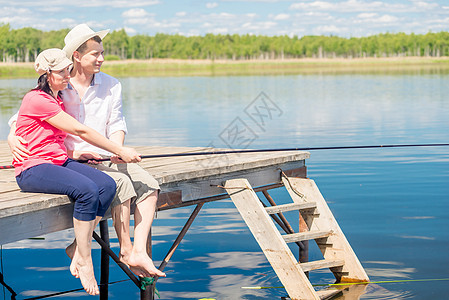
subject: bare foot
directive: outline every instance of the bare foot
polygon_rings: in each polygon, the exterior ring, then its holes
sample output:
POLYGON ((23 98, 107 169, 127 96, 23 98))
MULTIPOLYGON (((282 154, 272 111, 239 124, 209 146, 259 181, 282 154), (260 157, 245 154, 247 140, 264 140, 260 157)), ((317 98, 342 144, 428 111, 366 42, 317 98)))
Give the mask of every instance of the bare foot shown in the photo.
POLYGON ((77 266, 77 264, 78 256, 76 251, 73 257, 69 268, 71 273, 74 277, 79 278, 79 272, 77 266))
MULTIPOLYGON (((77 244, 75 239, 74 242, 67 247, 66 250, 65 249, 67 255, 72 261, 70 265, 70 270, 71 274, 77 278, 79 278, 78 269, 77 271, 76 265, 74 262, 74 258, 77 252, 76 251, 77 247, 76 249, 77 244)), ((76 262, 76 259, 75 260, 76 262)))
POLYGON ((99 294, 99 290, 97 282, 95 278, 93 268, 92 261, 90 261, 86 262, 80 259, 76 259, 78 260, 74 263, 76 264, 76 268, 78 272, 81 283, 83 286, 86 292, 90 295, 97 295, 99 294))
POLYGON ((76 245, 76 240, 74 240, 65 250, 66 253, 68 257, 72 260, 75 253, 77 244, 76 245))
POLYGON ((161 271, 154 266, 153 262, 150 258, 147 253, 133 253, 128 257, 127 262, 133 272, 137 274, 140 270, 141 277, 152 277, 156 276, 160 277, 164 277, 167 275, 161 271), (133 269, 135 270, 137 271, 133 271, 133 269))
POLYGON ((131 266, 128 262, 130 255, 131 254, 124 253, 120 253, 119 257, 120 261, 126 265, 134 274, 140 277, 149 277, 149 274, 145 272, 141 268, 133 266, 131 266))

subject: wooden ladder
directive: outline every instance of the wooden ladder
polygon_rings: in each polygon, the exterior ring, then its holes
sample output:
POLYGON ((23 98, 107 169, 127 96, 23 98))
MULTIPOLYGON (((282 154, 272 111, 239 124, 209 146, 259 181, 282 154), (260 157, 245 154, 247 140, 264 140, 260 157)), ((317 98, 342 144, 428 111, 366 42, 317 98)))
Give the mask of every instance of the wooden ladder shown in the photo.
POLYGON ((301 178, 284 177, 281 179, 294 202, 291 203, 269 207, 264 207, 256 194, 246 179, 232 179, 225 182, 224 187, 270 263, 291 299, 322 299, 326 296, 321 296, 313 287, 305 273, 317 269, 329 268, 339 282, 364 282, 370 280, 340 228, 324 199, 313 180, 301 178), (269 215, 294 210, 300 211, 310 231, 281 235, 269 215), (315 240, 323 255, 323 260, 301 263, 297 261, 287 244, 308 240, 315 240))

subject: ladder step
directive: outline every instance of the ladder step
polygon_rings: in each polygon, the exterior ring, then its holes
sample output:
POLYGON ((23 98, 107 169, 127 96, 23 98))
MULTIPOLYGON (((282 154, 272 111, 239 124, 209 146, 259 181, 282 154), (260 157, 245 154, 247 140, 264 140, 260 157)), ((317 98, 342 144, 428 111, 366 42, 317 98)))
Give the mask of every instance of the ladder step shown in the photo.
POLYGON ((287 234, 282 236, 284 240, 286 243, 290 243, 302 241, 328 237, 329 236, 334 232, 330 231, 308 231, 306 232, 297 233, 291 234, 287 234))
POLYGON ((293 203, 280 205, 268 207, 265 208, 268 214, 274 214, 287 211, 300 210, 312 209, 316 208, 316 203, 314 202, 306 202, 304 203, 293 203))
POLYGON ((339 295, 343 295, 343 291, 341 290, 334 290, 330 289, 332 290, 322 290, 316 291, 316 294, 319 296, 320 300, 330 300, 335 298, 335 296, 339 295))
POLYGON ((304 263, 300 263, 300 266, 304 272, 308 272, 314 270, 326 268, 341 267, 345 264, 344 260, 320 260, 316 261, 308 262, 304 263))

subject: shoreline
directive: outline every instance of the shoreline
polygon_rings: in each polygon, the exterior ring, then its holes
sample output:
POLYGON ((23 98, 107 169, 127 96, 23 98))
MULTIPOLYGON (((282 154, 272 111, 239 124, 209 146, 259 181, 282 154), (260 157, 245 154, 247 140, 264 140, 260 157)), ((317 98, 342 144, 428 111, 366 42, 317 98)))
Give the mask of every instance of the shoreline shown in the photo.
MULTIPOLYGON (((252 63, 322 63, 340 63, 344 62, 349 63, 385 62, 392 63, 403 63, 407 62, 411 63, 418 62, 439 62, 444 61, 449 63, 449 56, 434 57, 430 56, 426 57, 414 56, 405 56, 399 57, 376 57, 354 58, 296 58, 274 59, 254 59, 244 60, 234 59, 236 60, 228 59, 184 59, 162 58, 155 58, 142 60, 138 59, 114 60, 106 60, 105 63, 118 64, 134 63, 138 62, 149 63, 158 63, 162 64, 169 63, 198 64, 212 64, 210 63, 225 64, 252 63)), ((11 66, 15 65, 20 66, 32 65, 34 62, 0 62, 0 66, 11 66)))
MULTIPOLYGON (((386 57, 376 58, 370 57, 368 58, 316 58, 282 59, 238 60, 230 60, 160 59, 138 60, 134 59, 113 61, 105 61, 101 70, 112 75, 125 77, 134 76, 204 76, 227 75, 264 75, 273 74, 330 73, 352 72, 365 73, 397 72, 415 70, 438 69, 449 70, 449 57, 386 57)), ((34 63, 8 63, 0 62, 0 78, 19 78, 36 77, 33 67, 34 63)))

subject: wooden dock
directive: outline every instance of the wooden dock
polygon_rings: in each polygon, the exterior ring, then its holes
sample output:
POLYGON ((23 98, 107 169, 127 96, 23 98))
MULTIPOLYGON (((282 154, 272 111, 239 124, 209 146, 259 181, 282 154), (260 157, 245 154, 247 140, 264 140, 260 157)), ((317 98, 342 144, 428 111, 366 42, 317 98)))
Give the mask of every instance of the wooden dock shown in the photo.
MULTIPOLYGON (((286 289, 291 299, 328 299, 338 291, 315 291, 308 279, 307 272, 322 268, 330 268, 338 281, 369 281, 367 276, 315 184, 313 180, 307 179, 305 161, 309 156, 309 152, 297 151, 267 152, 165 157, 145 159, 139 164, 157 179, 161 187, 161 192, 158 202, 158 210, 164 210, 193 205, 197 205, 161 265, 161 270, 165 267, 204 203, 228 198, 232 200, 286 289), (284 186, 294 201, 290 204, 277 205, 268 193, 268 190, 284 186), (323 261, 308 262, 308 240, 315 240, 323 255, 323 261), (294 230, 282 213, 291 210, 299 211, 300 227, 294 230), (299 247, 299 260, 290 250, 286 243, 296 243, 299 247), (256 194, 260 190, 269 202, 268 207, 256 194), (283 236, 278 230, 282 229, 286 232, 283 236)), ((15 181, 13 169, 0 170, 0 244, 5 244, 62 230, 72 227, 73 205, 68 196, 21 192, 15 181)), ((94 233, 94 237, 102 247, 102 258, 100 299, 107 299, 108 292, 107 287, 110 255, 134 282, 139 287, 139 281, 123 264, 123 267, 108 246, 107 222, 101 221, 100 226, 101 238, 94 233)), ((225 151, 231 149, 224 149, 173 147, 143 147, 134 147, 144 155, 149 155, 225 151)), ((0 145, 0 165, 11 165, 11 156, 7 143, 3 141, 0 145)), ((153 299, 153 292, 141 291, 141 299, 153 299)))
MULTIPOLYGON (((226 179, 243 177, 247 178, 253 187, 277 186, 281 183, 280 170, 302 177, 306 175, 305 159, 309 157, 309 153, 297 151, 293 152, 267 153, 253 153, 218 155, 176 157, 147 159, 142 161, 141 165, 158 180, 161 187, 161 193, 158 205, 159 209, 167 209, 194 204, 201 200, 213 199, 221 196, 229 198, 221 186, 226 179)), ((72 219, 73 205, 66 196, 44 194, 22 193, 14 180, 14 169, 0 171, 0 229, 9 228, 0 232, 0 245, 65 229, 72 227, 72 219)), ((141 153, 146 155, 159 154, 214 151, 208 148, 166 147, 134 147, 141 153)), ((0 144, 0 165, 10 165, 12 160, 7 143, 3 140, 0 144)))

